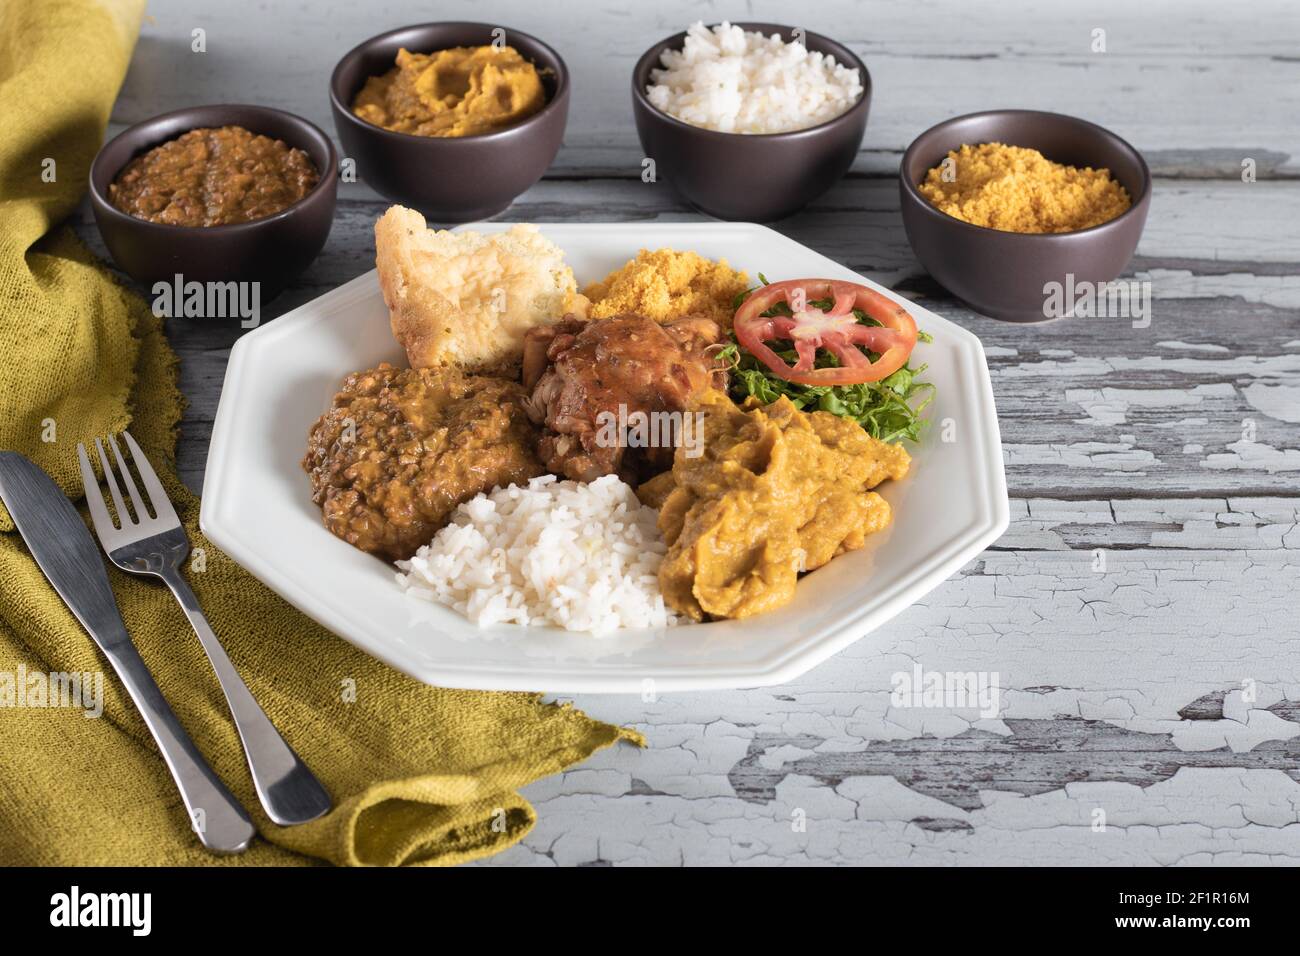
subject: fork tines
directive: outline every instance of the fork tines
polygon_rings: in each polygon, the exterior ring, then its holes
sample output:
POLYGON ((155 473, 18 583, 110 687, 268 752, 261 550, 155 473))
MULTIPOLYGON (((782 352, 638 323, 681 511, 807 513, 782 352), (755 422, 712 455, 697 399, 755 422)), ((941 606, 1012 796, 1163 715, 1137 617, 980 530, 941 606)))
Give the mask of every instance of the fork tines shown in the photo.
POLYGON ((100 439, 95 437, 95 445, 109 493, 118 517, 118 524, 113 524, 101 494, 84 444, 78 443, 78 453, 88 506, 97 529, 102 535, 105 529, 117 530, 162 524, 173 525, 179 523, 176 514, 157 475, 137 443, 126 430, 122 435, 141 480, 148 494, 148 507, 137 486, 114 435, 107 438, 135 517, 126 508, 116 475, 100 439))

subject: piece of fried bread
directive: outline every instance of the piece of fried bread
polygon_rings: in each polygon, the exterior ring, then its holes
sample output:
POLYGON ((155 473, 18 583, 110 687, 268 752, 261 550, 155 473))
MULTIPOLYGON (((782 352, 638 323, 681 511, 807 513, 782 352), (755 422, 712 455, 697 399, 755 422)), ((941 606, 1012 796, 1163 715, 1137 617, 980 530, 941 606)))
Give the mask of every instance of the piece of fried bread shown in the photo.
POLYGON ((473 371, 500 371, 517 366, 522 356, 523 338, 528 329, 558 321, 568 313, 585 319, 589 301, 577 291, 573 272, 565 262, 562 251, 542 235, 534 224, 516 224, 503 233, 487 234, 428 229, 421 213, 394 205, 375 223, 376 259, 384 300, 390 311, 391 326, 412 367, 456 366, 473 371))

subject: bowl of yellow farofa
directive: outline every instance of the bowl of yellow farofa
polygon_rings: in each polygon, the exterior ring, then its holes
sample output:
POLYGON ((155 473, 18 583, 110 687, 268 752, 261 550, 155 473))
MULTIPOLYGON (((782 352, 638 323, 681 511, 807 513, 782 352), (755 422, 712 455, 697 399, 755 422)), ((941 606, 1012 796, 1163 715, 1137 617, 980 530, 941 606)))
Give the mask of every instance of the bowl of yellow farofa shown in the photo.
POLYGON ((1151 174, 1140 152, 1119 136, 1086 120, 1054 113, 1025 110, 999 110, 970 114, 947 120, 922 133, 906 151, 900 169, 900 208, 909 241, 920 262, 939 283, 977 312, 1005 321, 1034 322, 1069 316, 1104 316, 1126 288, 1116 281, 1125 271, 1135 251, 1147 216, 1151 191, 1151 174))

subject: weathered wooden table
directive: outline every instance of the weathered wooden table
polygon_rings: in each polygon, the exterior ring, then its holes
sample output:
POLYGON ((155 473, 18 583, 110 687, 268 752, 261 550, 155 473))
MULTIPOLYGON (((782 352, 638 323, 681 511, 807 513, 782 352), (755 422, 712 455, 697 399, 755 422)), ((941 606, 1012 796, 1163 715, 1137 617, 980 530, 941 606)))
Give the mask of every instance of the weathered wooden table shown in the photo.
MULTIPOLYGON (((932 4, 839 2, 801 7, 807 28, 837 36, 865 59, 876 83, 870 125, 855 171, 813 206, 775 228, 971 328, 986 343, 1000 415, 1014 520, 998 543, 897 620, 797 681, 775 689, 639 698, 585 696, 576 703, 595 715, 644 729, 649 749, 621 748, 528 789, 541 821, 526 840, 493 863, 1300 863, 1300 383, 1300 7, 1273 0, 1236 12, 1215 4, 1094 3, 1084 13, 1004 1, 976 12, 960 0, 932 4), (925 276, 907 245, 898 212, 896 172, 901 151, 922 129, 952 114, 1008 105, 1080 114, 1113 129, 1143 150, 1157 178, 1150 220, 1130 273, 1153 287, 1154 317, 1144 330, 1122 320, 1068 320, 1032 328, 1001 324, 966 311, 925 276), (995 673, 1002 690, 996 719, 961 710, 891 707, 891 678, 919 665, 926 671, 995 673)), ((422 3, 288 5, 175 0, 152 11, 114 115, 115 128, 185 104, 244 101, 289 108, 332 132, 325 85, 336 57, 379 29, 440 17, 486 19, 548 39, 570 63, 575 88, 566 144, 549 175, 503 217, 530 222, 693 219, 666 183, 643 184, 627 86, 634 57, 699 15, 788 22, 787 4, 700 7, 680 0, 640 6, 500 2, 432 9, 422 3), (207 53, 191 52, 193 29, 205 29, 207 53)), ((189 402, 179 454, 185 480, 198 489, 235 323, 170 322, 189 402)), ((362 186, 344 187, 328 247, 299 283, 268 307, 275 316, 373 267, 371 223, 386 205, 362 186)), ((88 218, 80 231, 101 250, 88 218)))

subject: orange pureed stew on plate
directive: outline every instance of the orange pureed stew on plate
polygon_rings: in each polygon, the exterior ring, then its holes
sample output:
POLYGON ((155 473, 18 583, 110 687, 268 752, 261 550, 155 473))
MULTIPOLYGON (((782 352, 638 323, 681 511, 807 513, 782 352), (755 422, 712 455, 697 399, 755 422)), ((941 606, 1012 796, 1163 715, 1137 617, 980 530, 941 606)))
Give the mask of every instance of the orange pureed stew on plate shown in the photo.
POLYGON ((305 197, 319 182, 319 173, 306 153, 278 140, 235 126, 194 129, 139 156, 128 163, 109 187, 109 199, 114 207, 134 217, 161 224, 201 227, 241 223, 273 215, 305 197))

